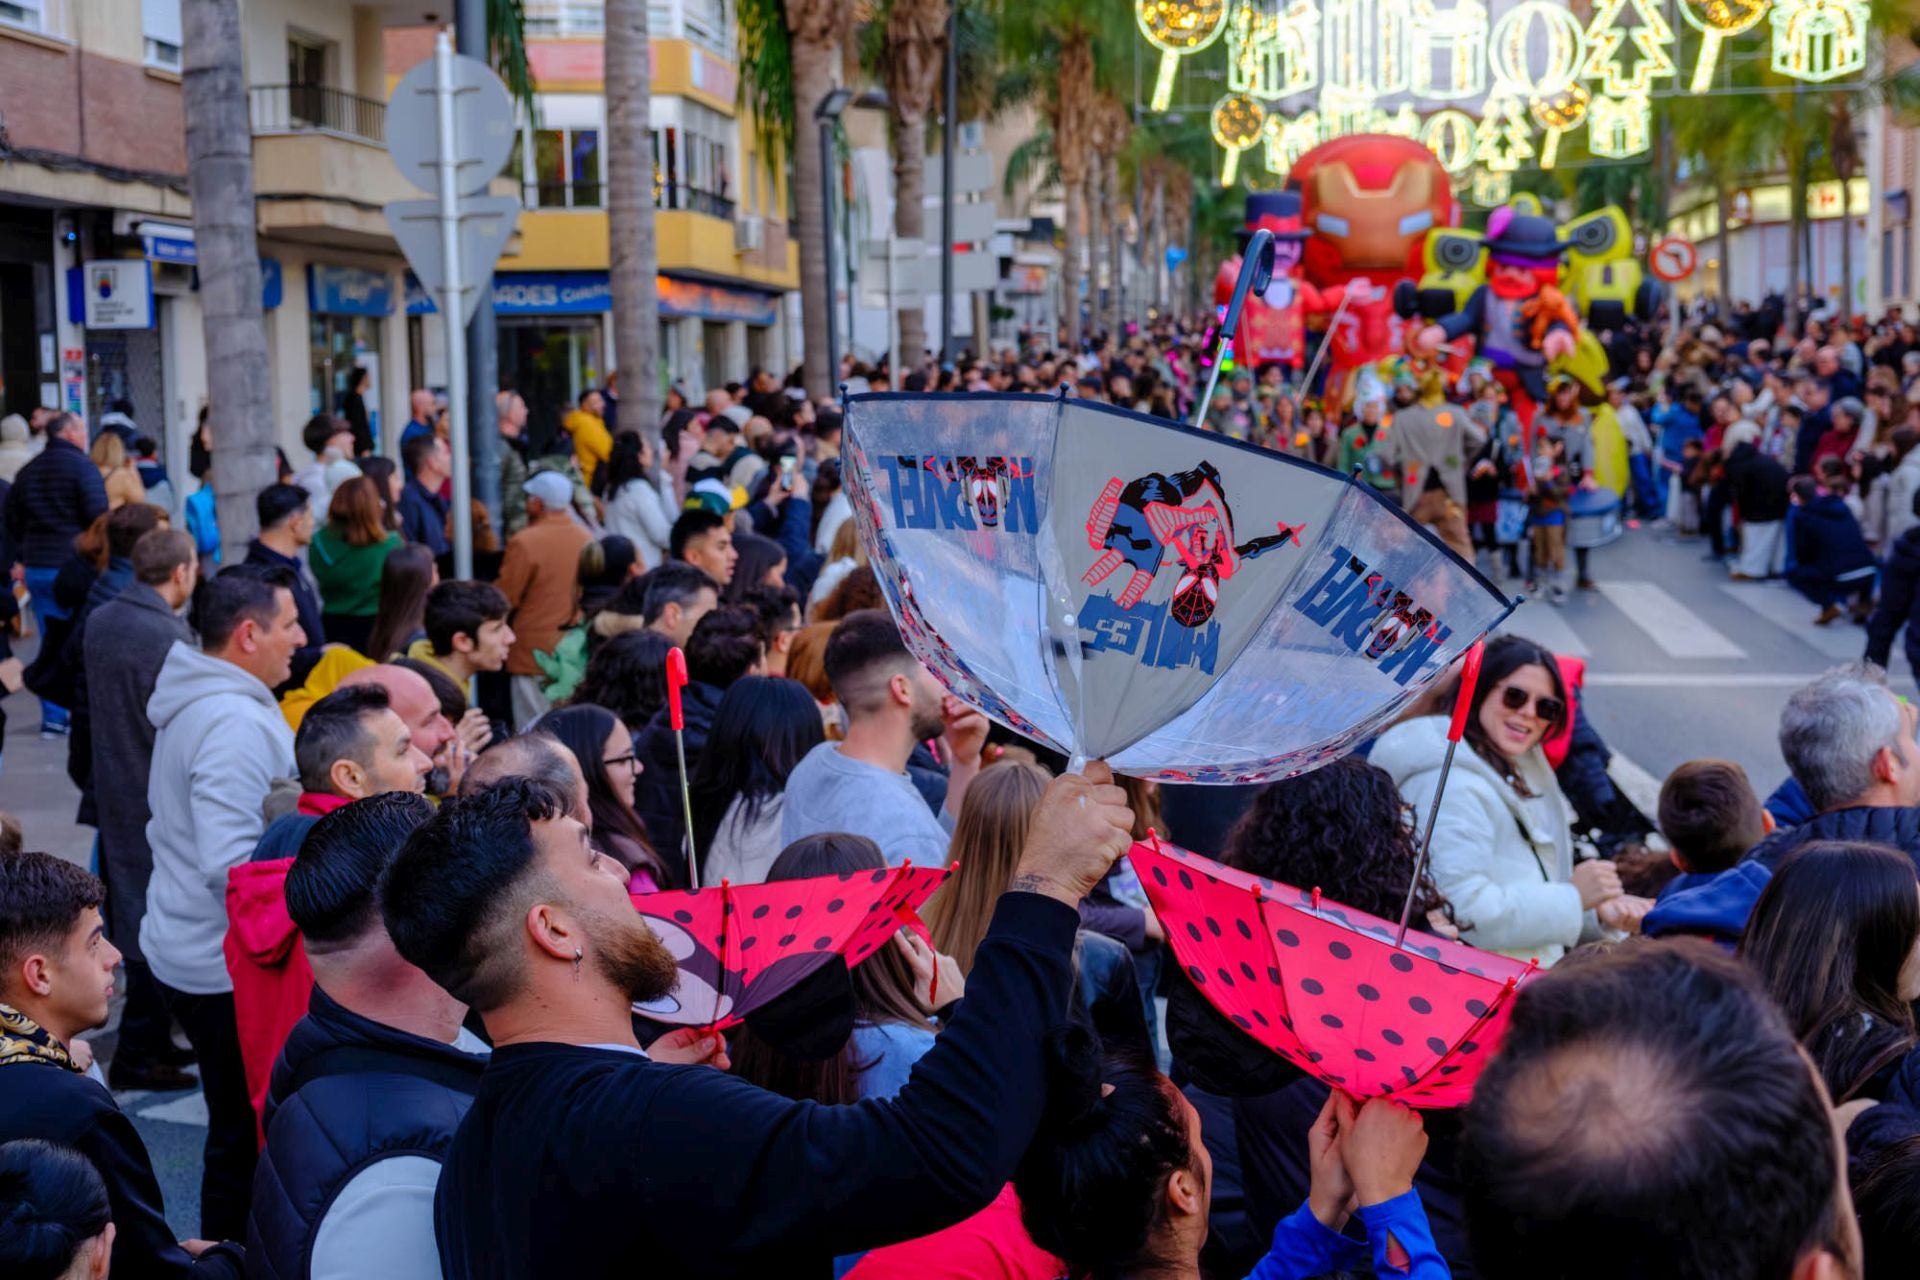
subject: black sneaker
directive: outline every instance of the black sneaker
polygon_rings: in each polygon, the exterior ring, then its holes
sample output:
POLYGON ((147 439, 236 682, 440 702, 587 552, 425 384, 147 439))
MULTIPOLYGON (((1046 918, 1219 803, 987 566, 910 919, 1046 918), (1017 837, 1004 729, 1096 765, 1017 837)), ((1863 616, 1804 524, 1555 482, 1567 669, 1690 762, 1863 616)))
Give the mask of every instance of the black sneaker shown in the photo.
POLYGON ((177 1067, 153 1063, 128 1062, 116 1056, 107 1069, 108 1086, 115 1091, 144 1090, 158 1092, 166 1092, 199 1087, 199 1078, 177 1067))

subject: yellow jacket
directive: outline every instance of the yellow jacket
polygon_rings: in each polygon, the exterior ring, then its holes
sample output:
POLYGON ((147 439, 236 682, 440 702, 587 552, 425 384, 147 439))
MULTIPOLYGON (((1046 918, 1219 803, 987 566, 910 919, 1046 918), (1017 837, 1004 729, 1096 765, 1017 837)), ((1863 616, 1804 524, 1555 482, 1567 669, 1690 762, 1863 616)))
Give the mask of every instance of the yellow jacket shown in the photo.
POLYGON ((281 698, 280 708, 290 727, 297 733, 306 712, 313 704, 333 691, 344 678, 355 670, 376 664, 346 644, 328 645, 302 686, 290 691, 281 698))
POLYGON ((612 437, 603 419, 576 408, 565 417, 564 425, 571 436, 583 483, 590 487, 596 467, 610 457, 612 437))

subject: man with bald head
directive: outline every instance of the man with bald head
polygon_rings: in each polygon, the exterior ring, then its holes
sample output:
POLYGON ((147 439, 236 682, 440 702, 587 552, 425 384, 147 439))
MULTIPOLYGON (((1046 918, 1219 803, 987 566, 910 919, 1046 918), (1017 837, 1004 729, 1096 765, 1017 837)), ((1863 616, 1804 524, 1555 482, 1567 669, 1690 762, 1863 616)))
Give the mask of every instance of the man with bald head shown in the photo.
POLYGON ((506 739, 483 752, 466 771, 459 787, 459 795, 470 795, 510 777, 525 777, 549 787, 570 800, 569 816, 591 828, 589 793, 580 764, 568 749, 547 735, 528 732, 506 739))
POLYGON ((432 436, 435 432, 434 422, 437 405, 433 392, 423 389, 414 389, 409 396, 410 419, 403 430, 400 443, 404 446, 406 442, 417 437, 432 436))
POLYGON ((453 795, 471 758, 459 740, 426 679, 414 671, 388 664, 378 664, 353 671, 339 681, 336 690, 371 684, 387 692, 390 707, 398 715, 410 733, 412 746, 431 759, 434 769, 427 777, 426 790, 431 795, 453 795))
POLYGON ((1700 939, 1675 939, 1567 961, 1518 992, 1502 1046, 1479 1080, 1465 1118, 1459 1170, 1476 1273, 1491 1280, 1592 1280, 1621 1276, 1659 1276, 1671 1280, 1852 1280, 1860 1274, 1860 1236, 1848 1188, 1845 1156, 1827 1091, 1781 1015, 1743 963, 1700 939))

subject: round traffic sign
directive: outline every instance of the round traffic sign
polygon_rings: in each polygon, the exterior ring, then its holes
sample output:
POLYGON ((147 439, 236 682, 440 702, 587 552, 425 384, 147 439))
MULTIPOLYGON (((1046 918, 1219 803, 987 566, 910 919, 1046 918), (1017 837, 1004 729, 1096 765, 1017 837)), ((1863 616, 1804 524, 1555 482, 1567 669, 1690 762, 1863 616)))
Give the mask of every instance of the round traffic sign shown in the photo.
MULTIPOLYGON (((454 96, 454 157, 457 193, 467 196, 483 189, 503 169, 518 136, 513 100, 501 80, 483 61, 463 55, 451 58, 454 96)), ((438 194, 441 157, 436 94, 436 60, 431 56, 408 71, 393 91, 385 116, 386 146, 397 167, 414 185, 431 194, 438 194)))
POLYGON ((1663 281, 1676 282, 1687 278, 1695 271, 1697 264, 1697 249, 1692 242, 1678 235, 1669 235, 1655 243, 1650 253, 1650 264, 1652 272, 1663 281))

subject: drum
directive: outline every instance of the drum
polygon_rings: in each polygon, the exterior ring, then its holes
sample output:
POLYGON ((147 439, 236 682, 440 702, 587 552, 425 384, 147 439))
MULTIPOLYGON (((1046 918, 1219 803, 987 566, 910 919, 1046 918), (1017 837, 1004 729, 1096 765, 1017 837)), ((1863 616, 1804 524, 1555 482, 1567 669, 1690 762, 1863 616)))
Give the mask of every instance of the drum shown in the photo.
POLYGON ((1621 502, 1617 495, 1605 487, 1593 490, 1576 490, 1569 499, 1568 544, 1575 549, 1590 549, 1606 546, 1621 537, 1624 531, 1621 502))

